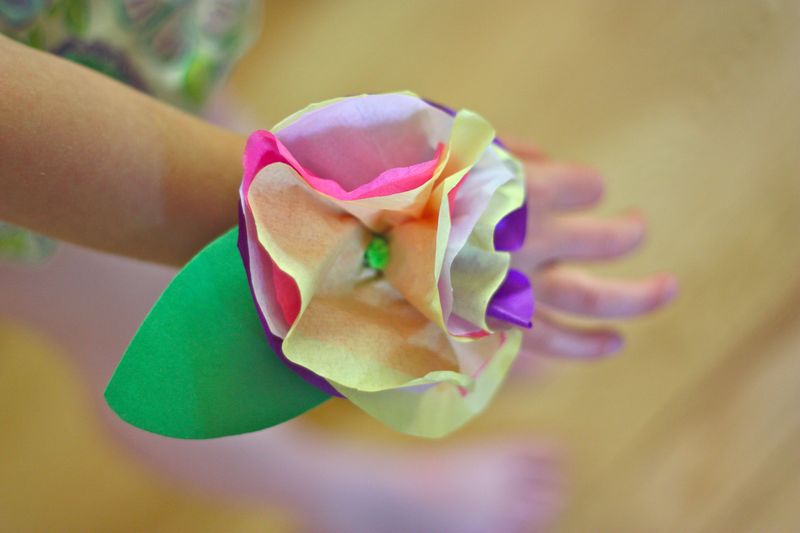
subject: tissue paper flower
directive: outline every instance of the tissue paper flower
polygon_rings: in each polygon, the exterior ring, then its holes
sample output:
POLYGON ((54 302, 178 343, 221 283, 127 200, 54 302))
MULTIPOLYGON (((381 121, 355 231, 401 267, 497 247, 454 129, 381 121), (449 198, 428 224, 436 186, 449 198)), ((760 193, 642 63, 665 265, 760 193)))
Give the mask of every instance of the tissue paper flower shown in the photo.
POLYGON ((256 430, 286 420, 332 396, 342 396, 399 432, 435 438, 455 430, 483 409, 498 388, 520 347, 521 327, 530 327, 534 299, 526 276, 509 268, 511 252, 523 245, 526 218, 525 191, 521 165, 496 141, 494 129, 480 116, 466 109, 456 113, 407 92, 342 98, 310 106, 267 131, 253 132, 245 148, 238 242, 246 277, 230 263, 232 234, 225 235, 193 259, 165 292, 131 344, 106 393, 109 403, 122 418, 144 429, 178 437, 199 438, 256 430), (240 293, 249 286, 250 301, 240 293))

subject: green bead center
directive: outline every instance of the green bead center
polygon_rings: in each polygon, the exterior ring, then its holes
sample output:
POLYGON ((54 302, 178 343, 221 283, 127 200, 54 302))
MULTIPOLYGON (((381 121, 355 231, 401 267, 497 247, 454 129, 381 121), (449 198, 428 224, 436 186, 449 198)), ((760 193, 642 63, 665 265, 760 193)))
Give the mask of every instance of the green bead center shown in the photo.
POLYGON ((380 271, 384 270, 388 263, 390 258, 389 245, 387 240, 384 236, 378 235, 374 235, 367 246, 364 255, 364 264, 368 267, 380 271))

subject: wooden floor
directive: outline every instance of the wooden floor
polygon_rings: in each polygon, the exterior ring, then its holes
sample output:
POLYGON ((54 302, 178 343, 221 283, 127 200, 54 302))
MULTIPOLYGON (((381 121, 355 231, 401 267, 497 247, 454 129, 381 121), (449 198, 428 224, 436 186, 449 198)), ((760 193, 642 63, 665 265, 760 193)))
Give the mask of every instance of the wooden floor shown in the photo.
MULTIPOLYGON (((643 253, 603 272, 615 274, 673 270, 680 278, 683 293, 671 309, 627 327, 628 347, 619 358, 589 365, 548 361, 534 383, 509 387, 482 418, 455 437, 456 442, 505 435, 537 435, 562 442, 569 453, 573 493, 559 532, 787 532, 800 530, 800 62, 800 4, 786 0, 671 1, 388 1, 270 2, 261 40, 233 75, 233 87, 263 128, 306 103, 338 95, 406 88, 454 106, 479 110, 502 131, 532 138, 554 156, 599 166, 609 177, 607 212, 640 205, 649 215, 653 234, 643 253)), ((204 500, 169 487, 142 472, 100 435, 90 411, 73 378, 42 339, 7 325, 0 332, 0 528, 24 532, 32 517, 39 530, 112 531, 253 531, 289 529, 276 515, 204 500), (52 425, 66 432, 57 450, 45 437, 52 425)), ((406 442, 342 405, 326 405, 311 416, 312 422, 365 438, 406 442)))

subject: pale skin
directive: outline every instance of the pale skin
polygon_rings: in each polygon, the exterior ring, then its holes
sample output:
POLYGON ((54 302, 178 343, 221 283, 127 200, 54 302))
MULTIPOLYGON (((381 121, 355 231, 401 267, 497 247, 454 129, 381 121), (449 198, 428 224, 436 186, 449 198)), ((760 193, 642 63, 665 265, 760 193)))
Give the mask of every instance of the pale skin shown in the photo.
MULTIPOLYGON (((0 36, 0 219, 94 249, 171 266, 181 266, 206 243, 235 224, 244 137, 187 115, 82 67, 27 48, 0 36)), ((108 427, 160 467, 206 488, 258 500, 299 506, 321 530, 403 530, 534 531, 547 524, 559 507, 561 477, 550 450, 528 440, 492 443, 459 449, 422 447, 414 453, 379 450, 326 436, 308 435, 312 430, 296 422, 266 431, 219 440, 196 442, 170 440, 139 431, 108 416, 108 427), (364 523, 366 504, 395 517, 377 525, 364 523), (422 487, 419 472, 429 472, 422 487)), ((526 142, 512 142, 509 147, 525 162, 532 214, 527 245, 515 260, 532 278, 539 302, 535 328, 528 333, 515 373, 524 377, 536 355, 589 358, 610 354, 621 347, 621 334, 613 327, 588 331, 560 324, 560 316, 585 316, 605 319, 634 317, 662 307, 675 293, 675 279, 665 274, 639 279, 602 280, 563 262, 575 260, 611 260, 634 250, 645 234, 642 216, 631 212, 608 220, 579 212, 600 202, 604 182, 597 172, 575 165, 551 162, 526 142)), ((171 273, 63 246, 45 271, 0 265, 0 309, 43 325, 64 342, 97 398, 141 315, 171 273), (75 314, 97 315, 90 320, 76 320, 75 314)))
POLYGON ((61 239, 109 252, 171 265, 181 265, 206 243, 236 223, 237 182, 241 176, 241 156, 245 138, 177 110, 86 68, 26 47, 0 35, 0 188, 0 219, 61 239))
MULTIPOLYGON (((601 278, 564 261, 593 262, 610 261, 631 253, 642 243, 646 235, 646 220, 639 210, 631 210, 610 218, 604 218, 580 212, 599 204, 605 192, 603 178, 597 171, 580 165, 551 161, 530 143, 507 139, 506 144, 525 164, 529 203, 528 234, 524 248, 514 258, 514 265, 530 275, 537 299, 536 326, 524 338, 523 354, 550 355, 581 359, 601 357, 619 351, 623 345, 622 334, 613 327, 585 329, 563 323, 563 318, 624 319, 647 314, 663 306, 676 296, 678 287, 675 277, 667 272, 638 279, 630 278, 613 279, 601 278)), ((517 366, 518 371, 526 364, 524 356, 517 366)))

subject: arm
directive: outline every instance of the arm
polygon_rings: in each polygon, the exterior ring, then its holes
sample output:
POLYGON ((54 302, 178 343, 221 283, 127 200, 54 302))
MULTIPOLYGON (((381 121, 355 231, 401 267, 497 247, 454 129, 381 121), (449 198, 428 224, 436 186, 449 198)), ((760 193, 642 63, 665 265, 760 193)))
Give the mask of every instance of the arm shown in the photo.
POLYGON ((206 123, 81 66, 26 47, 0 36, 0 219, 47 235, 114 253, 171 264, 181 264, 206 243, 236 223, 237 190, 241 175, 242 137, 206 123))

